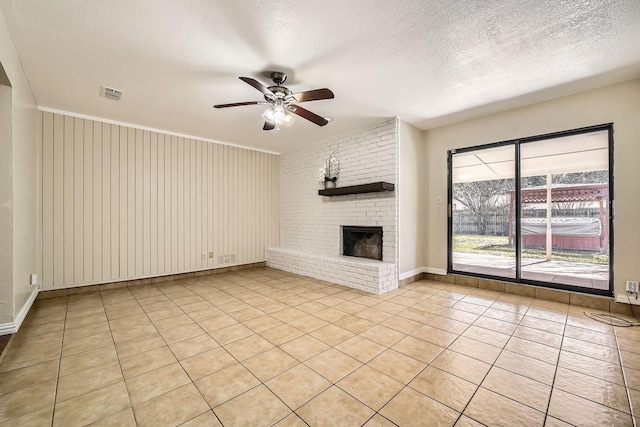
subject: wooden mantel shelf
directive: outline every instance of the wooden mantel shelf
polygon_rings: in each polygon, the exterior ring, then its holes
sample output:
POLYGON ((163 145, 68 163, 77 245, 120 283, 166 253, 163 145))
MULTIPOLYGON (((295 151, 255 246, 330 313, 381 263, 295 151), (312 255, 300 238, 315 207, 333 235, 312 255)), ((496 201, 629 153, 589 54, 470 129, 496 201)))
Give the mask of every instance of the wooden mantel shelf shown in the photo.
POLYGON ((394 183, 382 182, 375 182, 366 184, 351 186, 341 187, 330 189, 324 189, 318 190, 318 194, 324 196, 334 196, 369 193, 388 191, 394 191, 395 187, 394 183))

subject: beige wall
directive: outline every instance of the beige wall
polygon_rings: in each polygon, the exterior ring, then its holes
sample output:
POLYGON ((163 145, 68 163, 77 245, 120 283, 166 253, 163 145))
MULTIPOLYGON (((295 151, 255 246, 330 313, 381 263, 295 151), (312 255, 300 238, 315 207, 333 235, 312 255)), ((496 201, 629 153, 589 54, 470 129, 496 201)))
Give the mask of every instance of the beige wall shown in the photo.
POLYGON ((404 278, 403 274, 407 274, 424 266, 424 257, 426 237, 425 228, 426 219, 424 189, 425 176, 424 159, 425 154, 424 131, 402 121, 398 121, 398 136, 399 154, 398 169, 399 177, 398 182, 399 204, 398 212, 399 218, 398 222, 399 230, 399 271, 400 279, 404 278))
MULTIPOLYGON (((39 264, 40 250, 38 235, 39 225, 39 216, 38 201, 39 189, 36 103, 4 22, 4 17, 0 13, 0 62, 11 85, 11 129, 10 148, 6 147, 7 141, 0 142, 4 147, 0 149, 1 154, 9 153, 11 181, 9 185, 10 200, 2 200, 4 207, 7 202, 12 212, 11 238, 2 241, 3 253, 10 247, 11 259, 7 264, 6 254, 0 261, 1 269, 11 268, 10 283, 0 283, 0 298, 2 298, 0 310, 0 327, 4 323, 15 321, 18 314, 22 312, 33 290, 29 284, 29 273, 36 272, 39 264)), ((2 192, 7 192, 7 184, 3 183, 2 192)))
POLYGON ((615 178, 614 225, 614 261, 615 293, 624 292, 624 281, 640 279, 640 264, 637 259, 640 252, 640 228, 638 224, 640 169, 638 162, 640 158, 640 79, 622 83, 480 118, 430 130, 425 135, 427 147, 425 158, 426 174, 426 187, 423 193, 427 200, 428 221, 426 247, 426 267, 446 269, 447 251, 447 228, 446 204, 436 204, 437 197, 447 198, 447 150, 588 126, 610 122, 614 122, 614 174, 615 178))
POLYGON ((280 158, 275 155, 48 112, 41 112, 43 167, 43 287, 66 287, 156 276, 261 261, 265 260, 265 247, 279 244, 279 186, 280 158), (218 255, 236 255, 236 262, 218 263, 218 255), (201 252, 214 252, 214 258, 201 259, 201 252))
POLYGON ((11 110, 11 87, 0 84, 0 324, 13 321, 13 232, 13 206, 12 202, 13 188, 12 173, 11 110))

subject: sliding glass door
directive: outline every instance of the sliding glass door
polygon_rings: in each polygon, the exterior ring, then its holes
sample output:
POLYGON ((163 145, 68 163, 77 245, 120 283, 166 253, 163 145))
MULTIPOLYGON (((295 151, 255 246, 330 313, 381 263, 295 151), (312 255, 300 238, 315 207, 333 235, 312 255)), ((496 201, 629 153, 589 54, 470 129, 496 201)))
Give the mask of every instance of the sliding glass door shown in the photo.
POLYGON ((516 260, 514 246, 508 242, 508 228, 507 215, 509 208, 508 194, 515 190, 515 153, 513 145, 509 145, 470 151, 452 155, 452 256, 453 270, 502 277, 515 278, 516 260))
POLYGON ((609 173, 608 132, 604 130, 546 140, 524 143, 520 145, 521 171, 521 230, 522 278, 531 280, 577 286, 585 288, 609 289, 609 252, 608 213, 609 173))
POLYGON ((449 155, 450 214, 449 219, 449 272, 507 279, 513 281, 611 296, 611 246, 612 196, 610 166, 612 155, 612 125, 604 125, 595 127, 451 151, 449 155))

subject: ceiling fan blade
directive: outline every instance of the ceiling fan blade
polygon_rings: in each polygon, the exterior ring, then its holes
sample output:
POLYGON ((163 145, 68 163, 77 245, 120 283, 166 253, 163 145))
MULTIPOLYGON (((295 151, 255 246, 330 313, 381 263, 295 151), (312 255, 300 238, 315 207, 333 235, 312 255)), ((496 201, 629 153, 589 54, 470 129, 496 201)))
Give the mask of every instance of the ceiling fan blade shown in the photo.
POLYGON ((263 95, 275 96, 273 92, 256 80, 248 77, 239 77, 241 80, 247 83, 263 93, 263 95))
POLYGON ((329 123, 328 120, 310 111, 296 105, 288 105, 287 107, 289 111, 314 123, 319 126, 323 126, 329 123))
POLYGON ((276 127, 275 122, 265 121, 263 128, 263 130, 271 130, 275 128, 276 127))
POLYGON ((242 102, 238 103, 222 104, 215 105, 212 107, 217 108, 224 108, 240 106, 249 105, 255 105, 262 104, 265 102, 250 101, 252 102, 242 102))
POLYGON ((329 99, 333 99, 334 95, 332 91, 326 88, 319 89, 313 90, 297 93, 290 95, 295 98, 296 102, 305 102, 318 100, 329 99))

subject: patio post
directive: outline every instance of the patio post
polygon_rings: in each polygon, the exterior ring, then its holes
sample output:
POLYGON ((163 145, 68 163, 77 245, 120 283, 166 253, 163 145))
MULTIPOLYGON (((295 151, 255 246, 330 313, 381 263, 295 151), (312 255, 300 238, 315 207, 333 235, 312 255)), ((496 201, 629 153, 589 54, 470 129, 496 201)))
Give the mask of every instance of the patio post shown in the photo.
POLYGON ((514 191, 513 191, 511 192, 510 193, 510 202, 509 213, 508 234, 508 239, 509 245, 513 245, 514 244, 513 237, 513 233, 514 213, 514 191))

